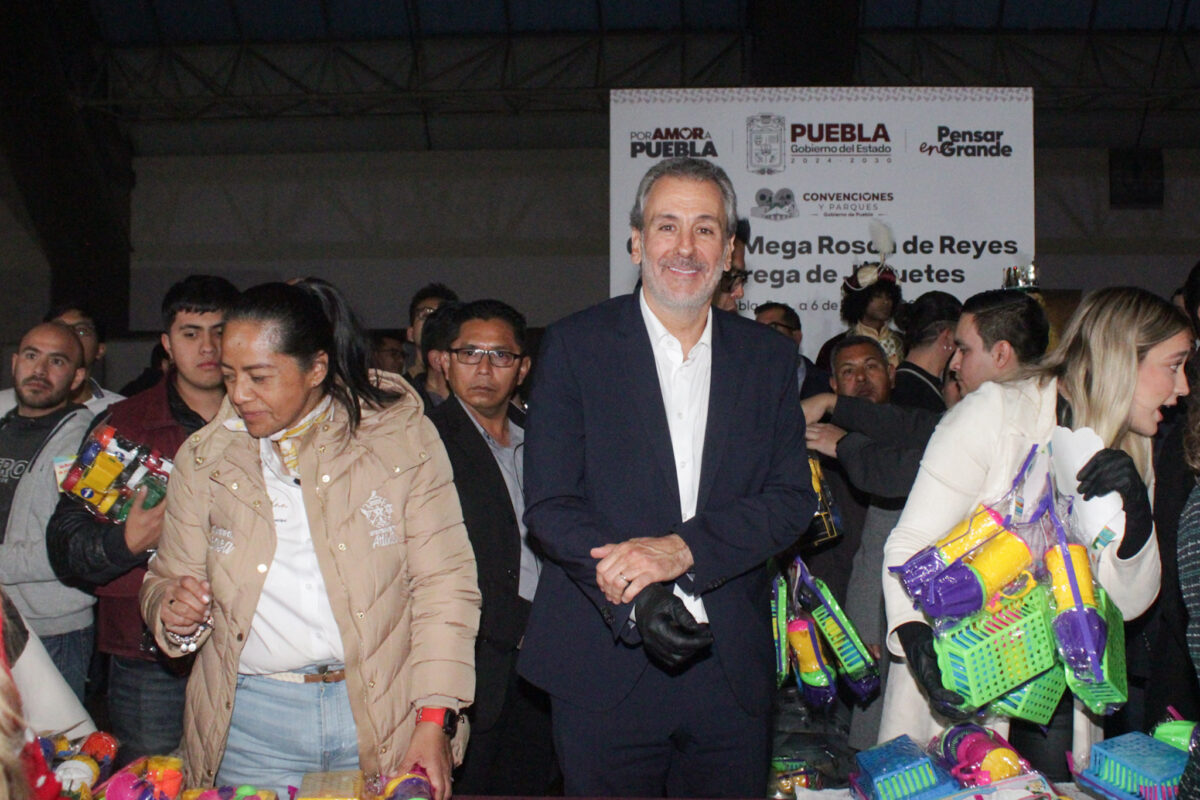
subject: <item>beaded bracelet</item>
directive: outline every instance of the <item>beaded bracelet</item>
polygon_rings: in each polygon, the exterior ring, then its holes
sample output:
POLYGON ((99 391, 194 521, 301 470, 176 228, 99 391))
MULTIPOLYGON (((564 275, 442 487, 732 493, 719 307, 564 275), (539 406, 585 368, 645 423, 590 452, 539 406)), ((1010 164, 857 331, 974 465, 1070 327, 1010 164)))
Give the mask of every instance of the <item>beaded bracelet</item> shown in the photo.
POLYGON ((169 630, 164 630, 165 636, 167 640, 178 647, 184 654, 195 652, 198 646, 198 641, 204 632, 211 627, 208 622, 200 624, 194 632, 188 635, 181 635, 169 630))

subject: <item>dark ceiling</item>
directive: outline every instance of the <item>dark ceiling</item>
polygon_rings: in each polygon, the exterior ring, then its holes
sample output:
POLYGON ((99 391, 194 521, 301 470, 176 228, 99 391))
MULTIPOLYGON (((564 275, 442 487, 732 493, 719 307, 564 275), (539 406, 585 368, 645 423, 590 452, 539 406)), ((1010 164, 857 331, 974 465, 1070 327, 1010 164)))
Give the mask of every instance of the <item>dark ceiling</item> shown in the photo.
POLYGON ((52 267, 52 295, 105 291, 112 302, 114 329, 126 320, 129 249, 128 215, 133 156, 236 153, 608 147, 607 94, 613 88, 843 85, 1032 86, 1035 91, 1035 137, 1041 147, 1192 148, 1200 138, 1200 0, 675 0, 216 0, 21 0, 0 4, 0 150, 52 267))

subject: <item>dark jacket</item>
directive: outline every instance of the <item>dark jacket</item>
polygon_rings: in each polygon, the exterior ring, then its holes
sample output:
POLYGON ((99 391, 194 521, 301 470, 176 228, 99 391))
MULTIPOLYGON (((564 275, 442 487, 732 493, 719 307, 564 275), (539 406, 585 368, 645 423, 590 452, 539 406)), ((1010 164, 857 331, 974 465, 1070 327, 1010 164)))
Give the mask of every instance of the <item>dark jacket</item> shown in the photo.
MULTIPOLYGON (((125 544, 124 526, 100 520, 74 499, 62 497, 47 528, 47 546, 52 567, 60 579, 81 581, 95 586, 98 599, 97 620, 97 647, 102 652, 126 657, 150 659, 141 647, 143 627, 138 602, 138 593, 145 573, 146 553, 131 554, 125 544)), ((115 427, 121 436, 156 449, 171 460, 190 432, 172 416, 166 383, 173 378, 171 374, 149 389, 113 405, 103 423, 115 427)))
MULTIPOLYGON (((501 712, 506 688, 514 668, 517 649, 523 635, 531 604, 518 595, 521 556, 519 527, 504 478, 488 445, 458 400, 452 398, 425 411, 441 435, 451 462, 468 536, 475 553, 482 606, 476 649, 476 700, 471 712, 473 730, 482 731, 493 726, 501 712)), ((510 420, 524 428, 524 412, 510 405, 510 420)))
POLYGON ((626 696, 650 663, 630 620, 632 604, 609 604, 597 585, 591 548, 643 536, 680 535, 693 554, 693 569, 675 580, 681 588, 702 596, 714 638, 713 654, 724 675, 711 685, 711 692, 730 693, 749 714, 765 714, 773 697, 774 652, 768 614, 771 579, 766 560, 795 542, 817 507, 807 461, 797 385, 794 344, 760 324, 723 311, 713 311, 711 387, 695 517, 681 522, 677 476, 654 356, 636 294, 613 299, 549 326, 542 344, 537 388, 530 400, 525 459, 526 523, 546 555, 519 662, 520 674, 555 697, 589 710, 610 709, 626 696))

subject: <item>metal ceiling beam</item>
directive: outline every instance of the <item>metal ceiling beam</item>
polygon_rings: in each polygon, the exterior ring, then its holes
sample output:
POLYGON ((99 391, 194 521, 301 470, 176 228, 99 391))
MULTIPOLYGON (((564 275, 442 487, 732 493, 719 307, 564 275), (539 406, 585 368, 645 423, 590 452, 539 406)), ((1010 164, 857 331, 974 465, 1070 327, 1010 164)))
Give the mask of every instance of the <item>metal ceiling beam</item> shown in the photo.
POLYGON ((476 37, 469 39, 326 43, 315 45, 259 45, 199 46, 98 50, 98 57, 106 79, 91 87, 79 87, 78 104, 129 123, 185 119, 217 120, 425 113, 490 112, 509 114, 515 110, 543 108, 596 111, 610 89, 646 86, 736 86, 742 83, 742 32, 696 33, 671 37, 641 34, 476 37))

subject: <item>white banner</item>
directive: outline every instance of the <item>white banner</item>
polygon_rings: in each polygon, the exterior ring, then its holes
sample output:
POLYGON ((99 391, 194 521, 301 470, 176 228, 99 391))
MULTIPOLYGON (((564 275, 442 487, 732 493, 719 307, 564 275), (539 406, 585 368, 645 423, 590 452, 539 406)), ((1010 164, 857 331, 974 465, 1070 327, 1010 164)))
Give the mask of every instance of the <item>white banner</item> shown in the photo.
POLYGON ((937 288, 961 298, 1001 285, 1003 270, 1018 263, 1019 254, 1034 255, 1034 163, 1031 88, 754 88, 742 89, 613 91, 611 95, 611 295, 629 293, 638 275, 628 256, 629 213, 639 179, 656 161, 686 155, 710 158, 725 169, 737 190, 739 215, 752 225, 745 259, 750 275, 739 311, 752 316, 754 306, 767 301, 785 302, 799 310, 805 332, 804 353, 814 358, 823 341, 846 328, 838 316, 842 282, 859 262, 879 260, 867 229, 872 217, 889 225, 898 249, 886 262, 895 268, 905 301, 937 288))

